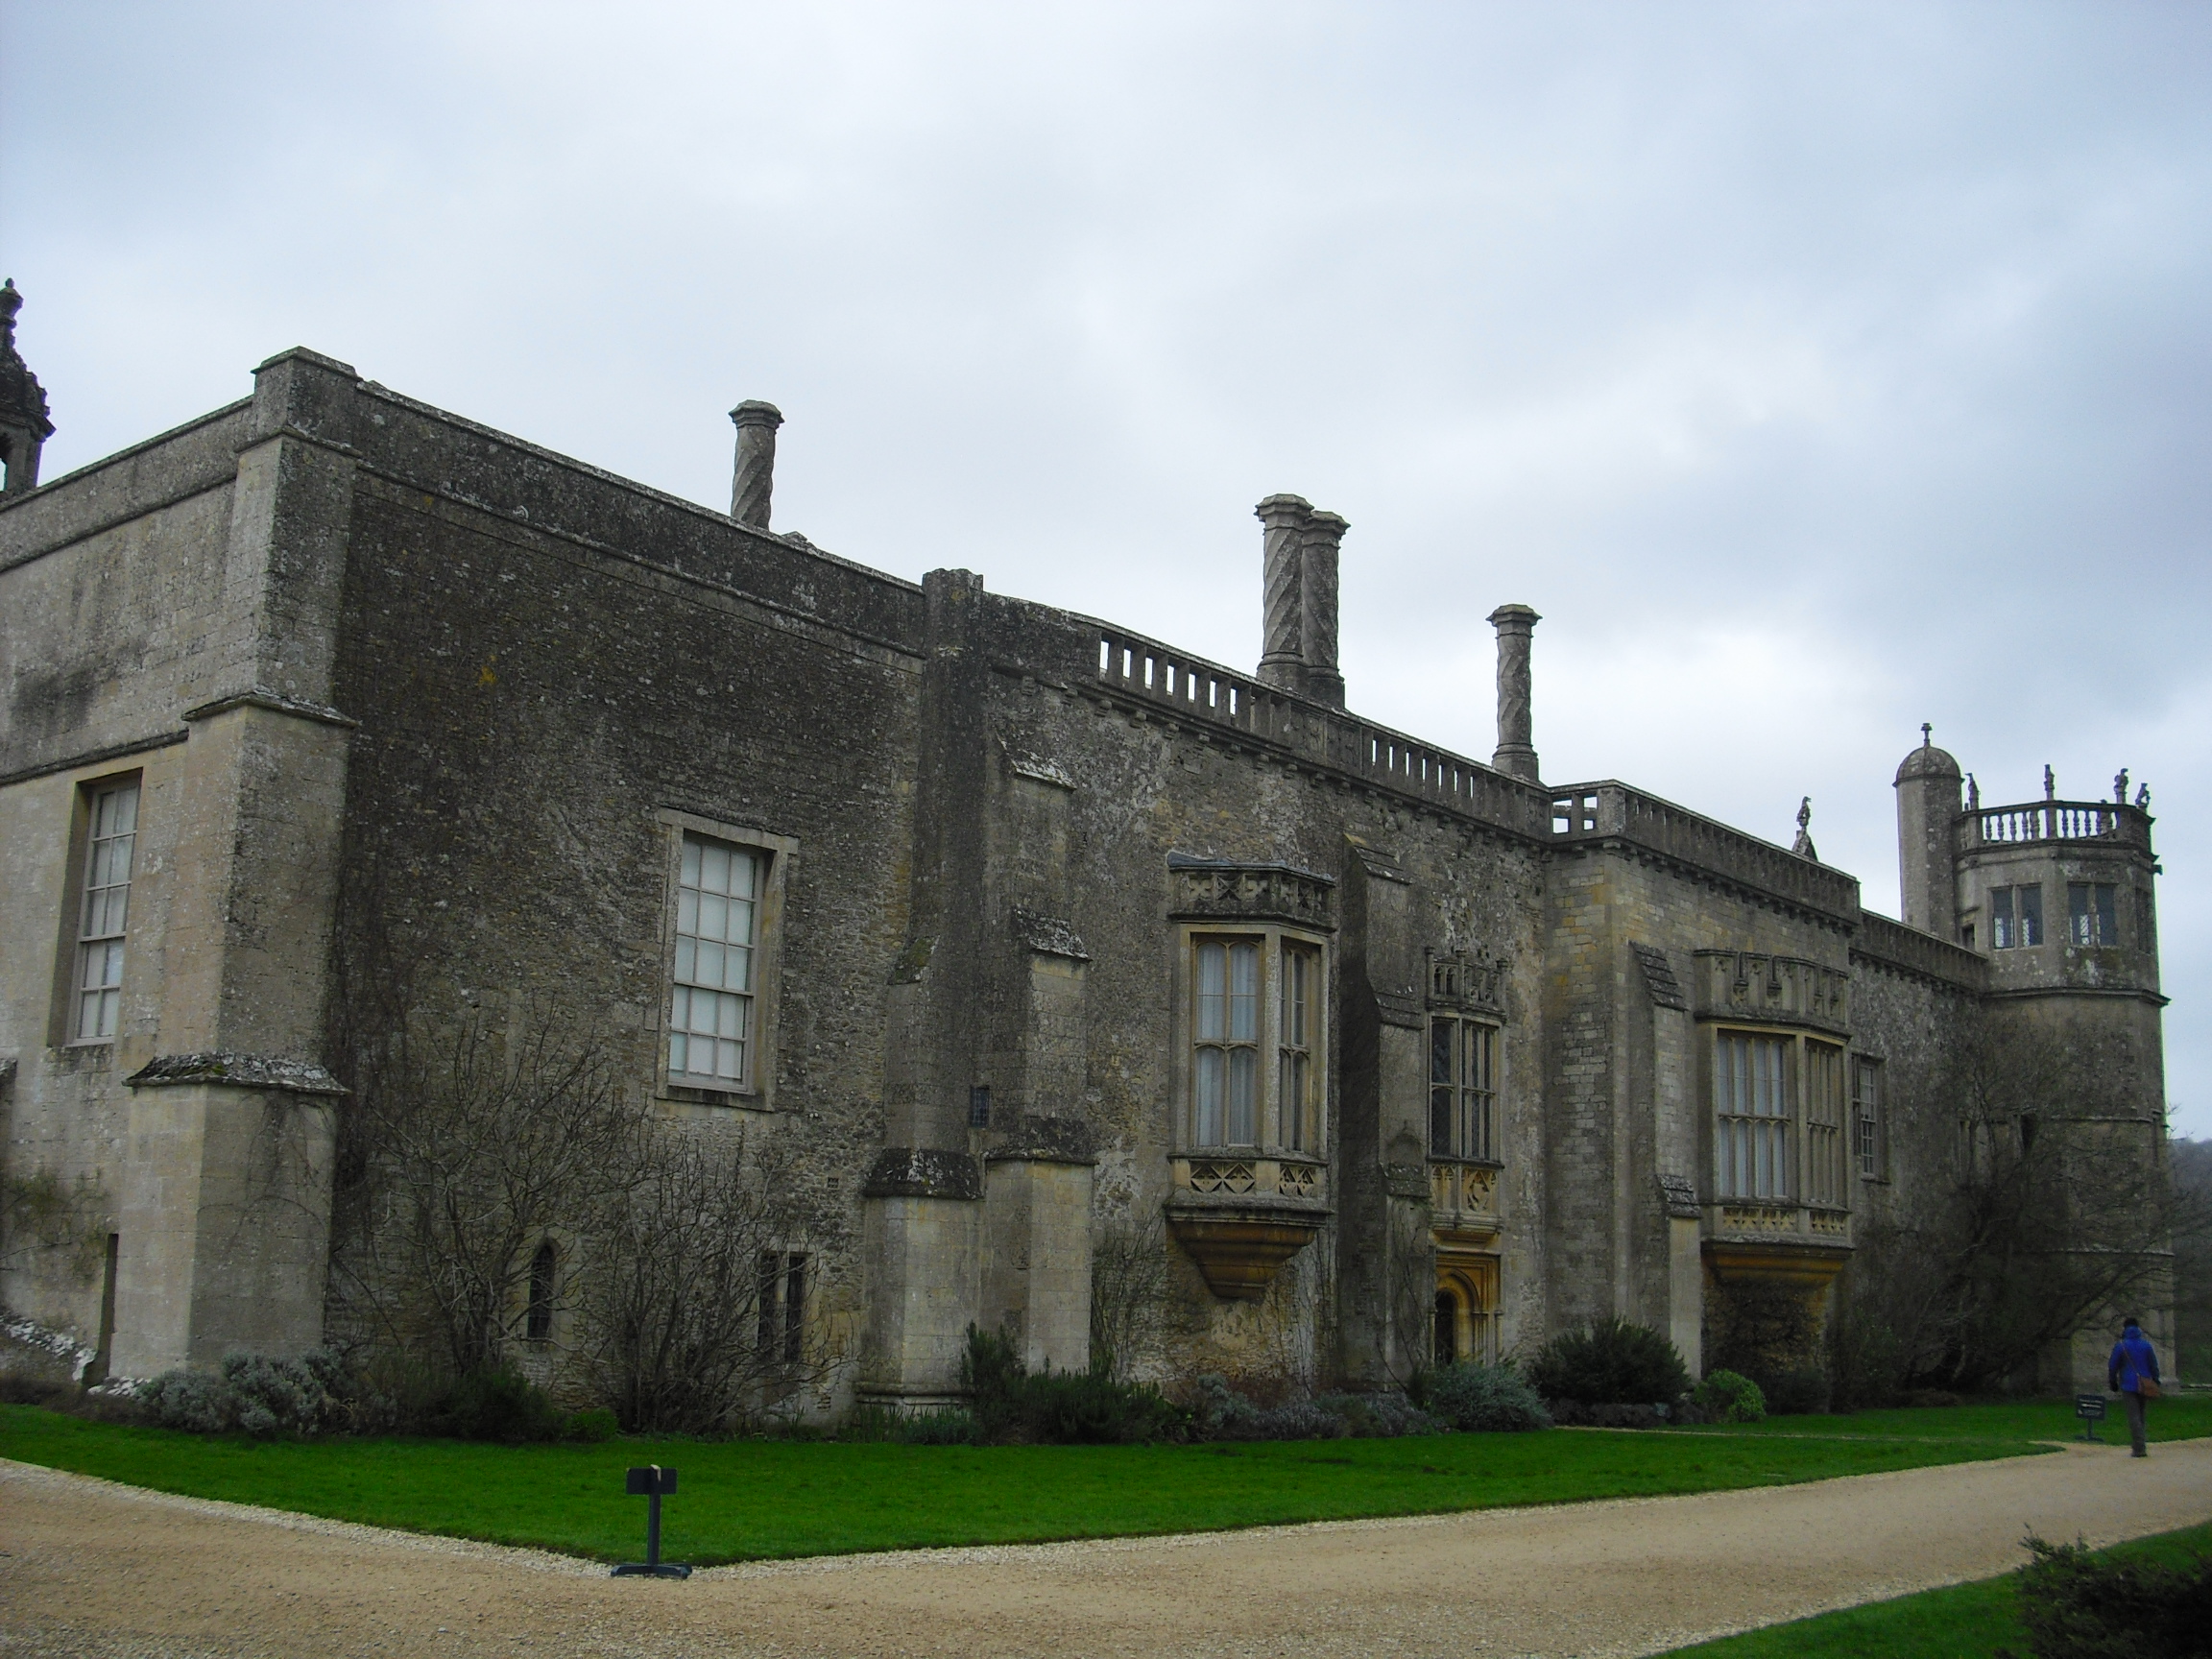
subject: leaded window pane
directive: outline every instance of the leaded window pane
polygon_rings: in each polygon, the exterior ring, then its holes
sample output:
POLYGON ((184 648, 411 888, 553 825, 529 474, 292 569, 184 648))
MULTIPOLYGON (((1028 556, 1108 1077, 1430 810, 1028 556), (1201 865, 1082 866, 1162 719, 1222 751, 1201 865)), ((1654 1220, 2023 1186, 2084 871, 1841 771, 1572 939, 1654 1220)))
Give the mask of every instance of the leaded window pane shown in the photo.
POLYGON ((85 884, 80 915, 78 994, 72 1039, 81 1042, 108 1040, 116 1034, 133 858, 138 785, 134 782, 100 791, 93 799, 85 861, 85 884))
POLYGON ((752 1014, 751 958, 757 916, 752 898, 758 880, 759 857, 750 850, 686 833, 681 853, 677 936, 670 1010, 669 1068, 671 1074, 728 1088, 744 1086, 752 1014))

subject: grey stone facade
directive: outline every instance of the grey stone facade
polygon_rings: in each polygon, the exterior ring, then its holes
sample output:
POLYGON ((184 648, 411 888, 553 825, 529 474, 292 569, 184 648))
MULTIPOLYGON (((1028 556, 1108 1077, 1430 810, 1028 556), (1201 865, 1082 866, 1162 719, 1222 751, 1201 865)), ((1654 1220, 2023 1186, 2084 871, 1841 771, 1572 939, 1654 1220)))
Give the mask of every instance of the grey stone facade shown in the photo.
POLYGON ((1854 878, 1617 782, 1542 783, 1530 728, 1529 610, 1501 608, 1500 749, 1485 766, 1348 713, 1334 642, 1341 518, 1282 494, 1260 504, 1266 656, 1250 675, 941 569, 914 586, 767 529, 776 411, 741 404, 732 515, 671 498, 413 401, 298 350, 261 366, 252 397, 0 507, 0 1071, 8 1166, 74 1184, 113 1243, 105 1270, 67 1251, 24 1249, 0 1273, 8 1305, 97 1340, 119 1374, 312 1344, 324 1331, 335 1127, 348 1096, 333 1031, 391 1000, 454 1015, 557 998, 608 1033, 639 1105, 672 1123, 788 1152, 815 1277, 808 1314, 844 1360, 818 1406, 950 1398, 968 1324, 1005 1325, 1033 1363, 1080 1367, 1091 1354, 1094 1248, 1109 1236, 1158 1253, 1166 1289, 1133 1369, 1163 1378, 1207 1369, 1383 1384, 1434 1352, 1505 1354, 1614 1311, 1668 1329, 1692 1360, 1731 1284, 1786 1283, 1821 1295, 1852 1260, 1855 1230, 1943 1181, 1950 1113, 1936 1086, 1949 1031, 1989 1006, 2125 1030, 2143 1121, 2161 1122, 2149 813, 2135 805, 1967 811, 1950 757, 1915 750, 1898 778, 1906 922, 1864 913, 1854 878), (746 1069, 714 1087, 668 1071, 679 851, 686 834, 748 851, 764 871, 746 1069), (1790 1046, 1789 1168, 1766 1196, 1729 1190, 1716 1119, 1718 1046, 1734 1031, 1790 1046), (111 1031, 84 1034, 85 864, 104 790, 135 785, 136 838, 111 1031), (2059 891, 2089 875, 2121 891, 2117 942, 1990 952, 1988 888, 2030 862, 2059 891), (1861 1171, 1854 1120, 1813 1122, 1814 1069, 1880 1064, 1880 1169, 1861 1171))

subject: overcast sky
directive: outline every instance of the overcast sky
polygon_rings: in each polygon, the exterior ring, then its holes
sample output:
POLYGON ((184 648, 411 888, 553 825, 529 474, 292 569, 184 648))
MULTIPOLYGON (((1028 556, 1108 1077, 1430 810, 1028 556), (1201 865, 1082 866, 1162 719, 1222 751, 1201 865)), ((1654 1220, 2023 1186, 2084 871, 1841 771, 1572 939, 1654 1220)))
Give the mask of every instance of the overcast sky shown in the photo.
POLYGON ((2120 766, 2152 784, 2160 854, 2170 1092, 2179 1130, 2212 1137, 2212 5, 196 5, 0 4, 0 262, 29 298, 18 339, 54 402, 49 478, 245 393, 255 361, 305 344, 396 389, 698 501, 727 506, 733 402, 766 397, 783 409, 776 526, 900 575, 963 565, 997 589, 1082 610, 1246 668, 1259 655, 1260 496, 1289 490, 1346 516, 1342 660, 1355 710, 1482 758, 1494 745, 1490 609, 1509 599, 1537 607, 1535 732, 1547 780, 1620 778, 1786 844, 1805 793, 1824 858, 1859 874, 1869 906, 1896 909, 1892 772, 1927 719, 1994 803, 2035 797, 2048 760, 2065 797, 2105 797, 2120 766))

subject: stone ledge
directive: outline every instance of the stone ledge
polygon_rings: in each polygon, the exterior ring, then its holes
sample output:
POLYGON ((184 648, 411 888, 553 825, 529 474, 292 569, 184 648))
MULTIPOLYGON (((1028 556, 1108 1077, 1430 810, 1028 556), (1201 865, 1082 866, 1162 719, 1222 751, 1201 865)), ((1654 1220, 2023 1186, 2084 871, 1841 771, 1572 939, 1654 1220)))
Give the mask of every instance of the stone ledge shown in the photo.
POLYGON ((345 729, 358 729, 361 722, 329 707, 258 688, 218 698, 186 710, 181 717, 188 724, 238 708, 256 708, 345 729))
POLYGON ((202 1051, 191 1053, 158 1056, 124 1081, 132 1089, 215 1084, 231 1087, 337 1096, 349 1092, 319 1064, 276 1056, 221 1051, 202 1051))
POLYGON ((968 1154, 933 1148, 885 1148, 877 1159, 862 1188, 863 1197, 926 1197, 974 1201, 982 1198, 981 1173, 976 1160, 968 1154))
POLYGON ((1017 1119, 1005 1141, 987 1153, 986 1162, 1032 1161, 1091 1166, 1096 1163, 1094 1134, 1090 1125, 1078 1119, 1022 1115, 1017 1119))

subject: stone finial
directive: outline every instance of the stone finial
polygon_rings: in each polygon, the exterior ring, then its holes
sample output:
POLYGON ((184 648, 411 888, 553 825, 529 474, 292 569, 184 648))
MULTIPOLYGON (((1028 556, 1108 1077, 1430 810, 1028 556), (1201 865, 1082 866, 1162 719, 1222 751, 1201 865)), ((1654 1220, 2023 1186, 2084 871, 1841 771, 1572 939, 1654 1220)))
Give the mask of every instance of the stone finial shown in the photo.
POLYGON ((746 400, 730 413, 737 432, 731 515, 738 523, 765 530, 769 528, 777 431, 784 419, 777 407, 762 400, 746 400))
POLYGON ((2044 795, 2046 800, 2056 800, 2056 788, 2055 774, 2052 766, 2046 762, 2043 775, 2044 795))
POLYGON ((1796 818, 1798 830, 1791 851, 1797 855, 1817 862, 1818 856, 1809 831, 1812 811, 1809 795, 1802 798, 1799 811, 1796 818))
POLYGON ((1969 773, 1967 777, 1967 803, 1969 811, 1979 811, 1981 805, 1979 784, 1973 774, 1969 773))
POLYGON ((4 468, 4 493, 21 493, 36 487, 42 443, 55 431, 44 391, 17 350, 14 336, 15 319, 24 300, 10 277, 0 284, 0 468, 4 468))
POLYGON ((1932 740, 1932 722, 1922 722, 1921 727, 1923 733, 1923 748, 1933 747, 1932 740))
POLYGON ((1539 781, 1538 755, 1532 745, 1531 677, 1530 657, 1533 628, 1541 618, 1530 607, 1511 603, 1495 610, 1488 618, 1498 635, 1497 699, 1498 744, 1492 765, 1498 770, 1533 781, 1539 781))

